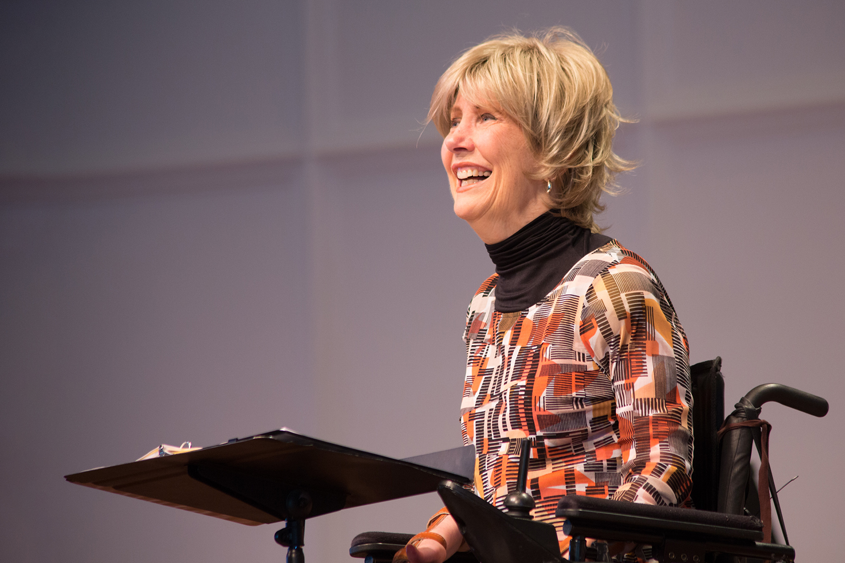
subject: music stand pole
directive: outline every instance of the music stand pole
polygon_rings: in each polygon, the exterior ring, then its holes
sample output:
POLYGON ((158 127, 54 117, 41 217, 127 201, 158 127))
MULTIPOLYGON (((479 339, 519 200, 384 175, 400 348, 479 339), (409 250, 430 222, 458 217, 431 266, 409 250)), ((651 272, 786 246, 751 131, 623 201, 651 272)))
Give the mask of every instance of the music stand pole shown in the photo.
POLYGON ((288 548, 286 559, 286 563, 304 563, 304 551, 303 553, 305 519, 309 516, 313 505, 310 494, 304 489, 295 489, 288 496, 286 502, 287 516, 285 528, 276 532, 274 538, 277 543, 288 548))

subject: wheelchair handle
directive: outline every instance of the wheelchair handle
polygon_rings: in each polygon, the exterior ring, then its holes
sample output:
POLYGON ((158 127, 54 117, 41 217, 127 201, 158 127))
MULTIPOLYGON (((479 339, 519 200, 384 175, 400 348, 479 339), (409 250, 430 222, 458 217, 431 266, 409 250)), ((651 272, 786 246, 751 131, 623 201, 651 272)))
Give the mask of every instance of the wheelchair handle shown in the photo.
POLYGON ((822 417, 827 414, 829 407, 828 402, 823 398, 782 384, 768 383, 755 387, 745 395, 745 399, 752 403, 756 408, 760 408, 764 403, 772 401, 817 417, 822 417))

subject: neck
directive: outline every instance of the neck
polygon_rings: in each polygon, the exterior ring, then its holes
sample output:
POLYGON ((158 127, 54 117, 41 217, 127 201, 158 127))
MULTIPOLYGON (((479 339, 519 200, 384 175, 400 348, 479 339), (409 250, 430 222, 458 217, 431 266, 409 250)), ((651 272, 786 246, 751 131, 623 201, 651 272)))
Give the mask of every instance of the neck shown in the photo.
POLYGON ((470 226, 483 242, 488 245, 498 243, 507 239, 519 231, 527 225, 550 210, 545 204, 539 203, 527 208, 520 213, 516 214, 510 214, 506 217, 502 218, 498 217, 484 217, 477 220, 469 222, 470 226))
POLYGON ((610 240, 602 235, 591 234, 589 230, 577 226, 567 219, 546 213, 540 216, 513 235, 495 244, 486 246, 499 276, 496 288, 495 310, 502 312, 513 312, 523 310, 540 301, 559 284, 573 265, 584 256, 610 240))

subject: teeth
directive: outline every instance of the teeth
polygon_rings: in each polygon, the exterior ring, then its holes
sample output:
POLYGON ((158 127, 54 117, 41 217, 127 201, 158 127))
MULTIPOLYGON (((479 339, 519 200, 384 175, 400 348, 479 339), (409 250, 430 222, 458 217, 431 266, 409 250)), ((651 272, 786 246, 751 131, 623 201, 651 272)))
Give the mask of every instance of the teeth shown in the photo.
POLYGON ((473 168, 459 168, 456 173, 457 178, 463 180, 472 177, 489 177, 492 173, 488 170, 481 170, 473 168))

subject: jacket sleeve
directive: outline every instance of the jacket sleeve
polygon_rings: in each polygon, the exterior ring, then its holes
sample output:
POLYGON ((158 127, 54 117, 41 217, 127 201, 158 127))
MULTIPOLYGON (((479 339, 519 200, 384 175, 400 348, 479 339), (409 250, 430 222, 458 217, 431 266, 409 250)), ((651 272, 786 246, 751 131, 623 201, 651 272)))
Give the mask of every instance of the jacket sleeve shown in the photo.
POLYGON ((585 295, 579 326, 581 340, 601 370, 611 379, 614 391, 622 457, 622 484, 612 497, 617 500, 665 505, 681 505, 687 503, 692 487, 692 397, 686 336, 662 285, 648 265, 636 258, 626 257, 597 276, 585 295))

